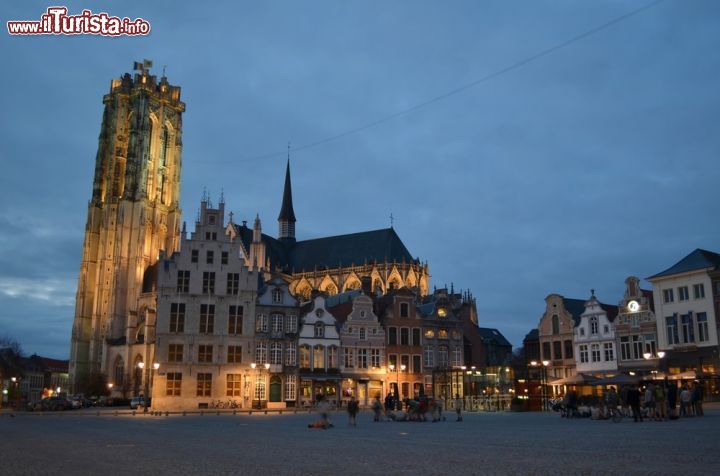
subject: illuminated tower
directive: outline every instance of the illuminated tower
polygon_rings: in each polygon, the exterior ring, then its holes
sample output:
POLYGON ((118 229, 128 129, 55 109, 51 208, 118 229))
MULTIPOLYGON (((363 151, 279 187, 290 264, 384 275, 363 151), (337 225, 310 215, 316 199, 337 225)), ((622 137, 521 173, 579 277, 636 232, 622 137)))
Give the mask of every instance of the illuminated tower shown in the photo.
POLYGON ((186 106, 180 99, 180 87, 170 85, 164 76, 158 80, 143 69, 138 73, 112 80, 109 94, 103 96, 104 110, 95 168, 92 196, 88 206, 88 214, 76 298, 76 307, 72 335, 70 370, 73 391, 79 391, 90 372, 104 372, 115 385, 128 384, 136 358, 151 359, 149 352, 154 341, 156 264, 161 252, 171 254, 178 249, 181 212, 179 205, 180 188, 182 115, 186 106))

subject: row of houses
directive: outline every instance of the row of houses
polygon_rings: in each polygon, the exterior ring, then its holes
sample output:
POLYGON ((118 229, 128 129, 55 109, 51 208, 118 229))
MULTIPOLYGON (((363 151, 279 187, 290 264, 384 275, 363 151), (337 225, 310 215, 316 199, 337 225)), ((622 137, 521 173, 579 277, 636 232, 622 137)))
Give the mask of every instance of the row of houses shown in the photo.
POLYGON ((2 390, 2 400, 3 406, 21 404, 33 403, 51 395, 67 392, 69 384, 68 369, 68 361, 44 357, 34 354, 28 357, 22 356, 18 349, 9 347, 0 349, 0 386, 2 390))
POLYGON ((588 299, 571 299, 558 294, 549 294, 545 300, 546 306, 537 328, 532 330, 524 340, 526 360, 545 363, 545 378, 549 384, 581 373, 596 374, 630 373, 648 377, 677 376, 696 377, 702 379, 709 394, 717 394, 717 376, 720 365, 718 357, 718 331, 720 312, 720 254, 697 248, 668 269, 647 278, 653 289, 641 289, 639 278, 632 276, 625 279, 625 292, 617 305, 602 303, 593 291, 588 299))
POLYGON ((157 298, 157 308, 147 307, 140 311, 132 340, 131 364, 118 352, 113 358, 109 379, 116 394, 151 394, 156 410, 204 409, 229 400, 241 408, 278 408, 311 406, 319 393, 338 405, 354 397, 367 406, 375 396, 383 399, 389 392, 403 400, 423 393, 451 398, 454 394, 465 394, 463 373, 509 363, 512 347, 496 329, 479 328, 475 300, 469 292, 454 292, 454 287, 437 289, 424 296, 419 287, 377 288, 371 276, 362 277, 356 286, 333 292, 315 290, 308 295, 280 273, 269 278, 259 263, 267 262, 259 217, 254 222, 250 244, 243 244, 246 224, 224 223, 223 207, 213 208, 203 200, 194 233, 182 235, 180 251, 161 259, 144 292, 157 298))

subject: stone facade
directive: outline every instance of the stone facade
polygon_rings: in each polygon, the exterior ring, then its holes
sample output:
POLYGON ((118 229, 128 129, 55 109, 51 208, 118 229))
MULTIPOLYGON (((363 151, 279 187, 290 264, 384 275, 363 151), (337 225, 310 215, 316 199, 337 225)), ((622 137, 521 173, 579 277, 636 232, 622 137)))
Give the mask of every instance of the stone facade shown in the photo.
POLYGON ((625 280, 626 287, 623 298, 618 305, 618 315, 615 321, 615 332, 617 340, 617 350, 618 366, 620 370, 637 372, 643 374, 648 373, 658 367, 657 352, 657 324, 654 309, 652 292, 640 288, 640 281, 637 277, 631 276, 625 280), (644 357, 645 352, 651 354, 650 360, 644 357))
POLYGON ((573 339, 575 323, 584 309, 584 301, 573 299, 568 299, 558 294, 550 294, 545 299, 546 309, 540 320, 538 327, 538 335, 540 344, 541 360, 549 360, 548 373, 548 380, 564 378, 575 374, 575 364, 573 339))
MULTIPOLYGON (((135 369, 138 362, 145 362, 143 380, 152 379, 153 408, 159 410, 196 409, 213 406, 217 401, 235 401, 240 408, 250 408, 253 395, 255 369, 251 365, 257 358, 254 339, 255 324, 254 319, 259 278, 259 273, 246 267, 239 245, 224 233, 224 202, 214 209, 205 199, 201 204, 199 220, 194 231, 189 238, 183 233, 180 251, 161 263, 159 282, 157 337, 154 355, 134 354, 132 360, 135 369), (149 363, 159 363, 159 368, 155 371, 149 363)), ((264 353, 262 363, 267 361, 264 353)))
POLYGON ((91 372, 116 373, 123 378, 133 375, 131 366, 132 356, 138 353, 147 358, 155 331, 155 265, 162 251, 169 255, 177 250, 181 216, 179 197, 182 138, 182 115, 186 106, 180 99, 180 88, 169 84, 165 77, 158 79, 146 70, 132 77, 128 74, 111 82, 110 92, 102 98, 105 106, 100 134, 91 199, 88 205, 88 214, 79 276, 72 336, 70 366, 71 386, 75 389, 91 372), (119 356, 124 365, 121 371, 112 367, 119 356))

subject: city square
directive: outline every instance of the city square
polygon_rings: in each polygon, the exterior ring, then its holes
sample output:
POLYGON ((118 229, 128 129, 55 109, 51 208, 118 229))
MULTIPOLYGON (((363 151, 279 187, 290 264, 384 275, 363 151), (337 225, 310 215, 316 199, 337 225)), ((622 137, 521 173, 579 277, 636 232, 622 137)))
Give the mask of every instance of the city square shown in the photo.
POLYGON ((341 411, 330 415, 334 427, 327 430, 307 428, 318 416, 315 412, 253 413, 212 412, 155 416, 150 414, 90 409, 69 413, 3 415, 0 419, 3 436, 0 452, 3 474, 172 474, 368 474, 610 474, 703 474, 720 463, 718 429, 720 405, 708 404, 705 417, 682 419, 670 422, 635 422, 627 418, 616 424, 613 420, 565 419, 554 412, 507 412, 465 413, 462 423, 451 412, 443 422, 373 422, 371 411, 362 411, 356 427, 347 425, 347 414, 341 411))

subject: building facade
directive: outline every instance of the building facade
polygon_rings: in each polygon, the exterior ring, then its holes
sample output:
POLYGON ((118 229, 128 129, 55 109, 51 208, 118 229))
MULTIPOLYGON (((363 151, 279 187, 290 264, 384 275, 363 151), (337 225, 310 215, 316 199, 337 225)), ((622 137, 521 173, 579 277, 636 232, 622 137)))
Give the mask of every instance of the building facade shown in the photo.
POLYGON ((575 325, 578 323, 585 308, 585 301, 576 299, 565 298, 558 294, 550 294, 545 299, 546 309, 540 320, 538 327, 538 336, 540 345, 541 359, 549 361, 547 368, 547 379, 550 381, 575 375, 574 345, 573 341, 575 325))
POLYGON ((340 371, 340 360, 341 345, 338 322, 335 317, 326 307, 326 298, 322 295, 317 295, 302 311, 300 334, 298 340, 298 355, 300 386, 300 406, 306 407, 313 405, 317 395, 321 394, 325 396, 331 404, 339 404, 341 400, 340 391, 341 376, 340 371))
POLYGON ((268 362, 268 382, 260 381, 261 385, 269 385, 267 395, 258 387, 255 392, 255 400, 261 402, 260 407, 281 408, 294 407, 297 401, 298 387, 298 367, 299 307, 298 300, 289 292, 289 283, 281 278, 274 278, 262 287, 257 298, 256 311, 255 361, 258 373, 268 362))
POLYGON ((579 322, 574 330, 576 373, 612 373, 618 370, 614 322, 617 314, 617 310, 606 311, 596 297, 593 290, 591 297, 585 303, 585 310, 580 316, 579 322))
POLYGON ((341 382, 342 398, 345 402, 354 396, 361 405, 369 405, 373 399, 377 397, 383 399, 385 389, 389 388, 386 384, 386 334, 373 310, 373 300, 365 294, 358 294, 352 301, 352 309, 345 319, 340 331, 340 337, 342 352, 341 368, 343 378, 341 382))
POLYGON ((720 307, 720 255, 706 250, 696 249, 677 263, 664 271, 647 278, 653 284, 653 294, 657 320, 658 349, 668 352, 666 365, 669 370, 676 373, 687 370, 716 374, 720 368, 718 356, 718 318, 720 307))
POLYGON ((640 281, 637 277, 631 276, 625 280, 625 290, 623 298, 618 305, 618 315, 615 321, 615 331, 617 342, 617 354, 619 371, 634 372, 640 375, 646 375, 658 368, 657 325, 654 309, 653 291, 644 290, 640 288, 640 281), (650 358, 645 358, 646 354, 650 354, 650 358))
POLYGON ((105 105, 96 160, 92 194, 89 204, 76 298, 76 306, 71 339, 70 375, 72 388, 77 390, 92 372, 112 373, 111 365, 119 355, 127 365, 123 370, 123 375, 133 375, 131 365, 133 355, 138 352, 145 353, 155 334, 155 265, 162 252, 170 254, 177 250, 181 215, 179 200, 182 139, 182 116, 186 106, 180 99, 180 88, 169 84, 166 76, 159 79, 145 70, 140 73, 112 80, 109 93, 102 98, 105 105))
MULTIPOLYGON (((147 352, 138 351, 131 356, 131 366, 139 374, 142 385, 132 390, 135 395, 143 393, 152 385, 153 408, 159 410, 173 410, 207 408, 221 402, 234 401, 240 408, 249 408, 254 398, 264 399, 267 386, 267 374, 259 383, 252 362, 267 363, 267 353, 258 354, 254 339, 256 326, 254 319, 258 286, 261 276, 256 269, 249 269, 246 265, 239 244, 224 233, 224 202, 216 208, 205 198, 201 203, 199 219, 189 239, 184 231, 179 252, 161 262, 158 279, 159 286, 156 345, 147 352), (152 366, 156 363, 160 366, 156 369, 152 366)), ((115 366, 118 370, 127 366, 118 355, 115 366)))

